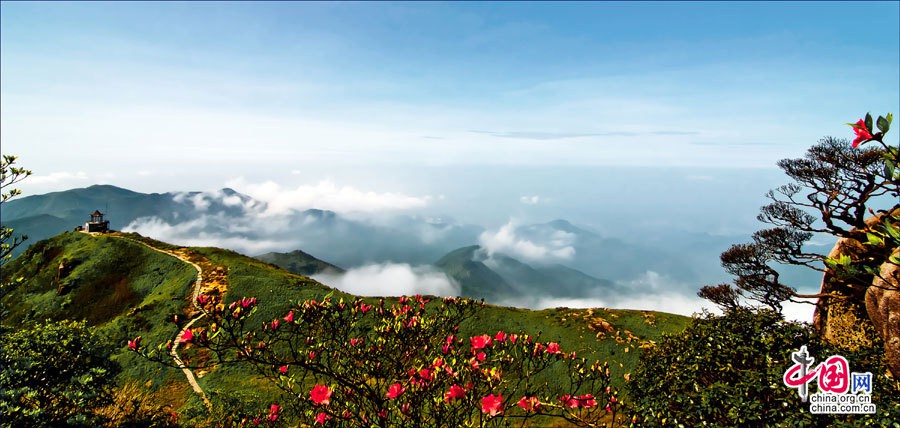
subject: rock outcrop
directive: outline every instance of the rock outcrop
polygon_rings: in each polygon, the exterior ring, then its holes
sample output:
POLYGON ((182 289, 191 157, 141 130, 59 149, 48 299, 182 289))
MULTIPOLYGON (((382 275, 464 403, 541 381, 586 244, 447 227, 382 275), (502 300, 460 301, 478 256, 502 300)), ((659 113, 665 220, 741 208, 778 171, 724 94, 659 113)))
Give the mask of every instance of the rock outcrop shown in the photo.
MULTIPOLYGON (((821 294, 832 294, 837 297, 822 297, 817 303, 812 326, 828 341, 850 349, 873 346, 880 339, 884 344, 888 366, 895 377, 900 379, 900 266, 890 261, 892 254, 899 255, 900 249, 887 245, 880 246, 865 244, 860 240, 866 239, 865 231, 853 229, 851 233, 858 233, 859 239, 846 237, 839 239, 829 254, 830 259, 848 255, 854 263, 862 262, 875 268, 880 274, 859 273, 848 277, 830 269, 826 270, 820 290, 821 294)), ((900 216, 900 208, 895 208, 889 213, 881 213, 866 220, 867 229, 877 230, 887 216, 900 216)))
MULTIPOLYGON (((880 275, 875 277, 873 284, 866 292, 865 303, 867 311, 874 328, 883 341, 888 366, 896 378, 900 379, 900 265, 888 261, 881 265, 880 275)), ((900 259, 900 248, 894 250, 893 256, 900 259)))

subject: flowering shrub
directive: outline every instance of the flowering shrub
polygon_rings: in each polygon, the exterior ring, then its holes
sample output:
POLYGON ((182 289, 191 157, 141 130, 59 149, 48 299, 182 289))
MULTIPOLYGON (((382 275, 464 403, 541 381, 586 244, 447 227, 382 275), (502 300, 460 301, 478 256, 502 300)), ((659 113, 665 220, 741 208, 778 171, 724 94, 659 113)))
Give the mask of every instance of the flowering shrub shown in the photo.
POLYGON ((610 374, 607 364, 591 363, 561 349, 558 343, 540 343, 537 338, 500 331, 471 337, 460 337, 459 324, 473 315, 482 305, 468 299, 434 299, 417 296, 400 298, 392 304, 380 299, 374 306, 361 299, 349 302, 341 300, 305 301, 273 320, 250 322, 257 300, 244 298, 226 305, 217 301, 217 297, 207 297, 208 323, 190 330, 179 339, 192 345, 182 353, 212 352, 216 364, 248 364, 283 391, 281 400, 266 411, 240 418, 246 425, 279 423, 291 418, 303 425, 382 426, 500 426, 528 418, 559 418, 577 426, 616 425, 619 406, 615 391, 609 387, 610 374), (563 377, 549 375, 564 372, 563 377))

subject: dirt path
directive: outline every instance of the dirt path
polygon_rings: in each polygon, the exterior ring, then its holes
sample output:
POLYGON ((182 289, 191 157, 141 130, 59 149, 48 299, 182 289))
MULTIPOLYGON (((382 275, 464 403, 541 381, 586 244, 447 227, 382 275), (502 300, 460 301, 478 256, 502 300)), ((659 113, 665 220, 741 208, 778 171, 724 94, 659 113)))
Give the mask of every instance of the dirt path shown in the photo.
POLYGON ((177 367, 181 369, 195 393, 200 396, 208 411, 212 411, 212 405, 205 393, 196 380, 194 373, 184 364, 177 351, 180 345, 180 339, 186 330, 190 328, 193 324, 207 315, 206 311, 197 302, 197 298, 204 284, 204 272, 201 266, 188 259, 187 256, 174 251, 168 251, 152 246, 147 243, 121 236, 115 237, 143 245, 151 250, 165 254, 176 258, 183 262, 193 266, 197 271, 197 278, 194 284, 191 296, 191 305, 201 313, 191 319, 176 335, 170 353, 177 367))

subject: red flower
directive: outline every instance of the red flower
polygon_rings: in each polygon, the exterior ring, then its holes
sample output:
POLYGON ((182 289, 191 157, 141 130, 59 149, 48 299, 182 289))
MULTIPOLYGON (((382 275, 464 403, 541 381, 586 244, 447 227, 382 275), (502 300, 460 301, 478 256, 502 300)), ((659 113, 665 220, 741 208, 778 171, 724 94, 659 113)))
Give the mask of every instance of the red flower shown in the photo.
POLYGON ((399 383, 393 383, 389 388, 386 396, 391 399, 396 398, 405 393, 406 389, 399 383))
POLYGON ((387 394, 386 393, 387 398, 392 399, 396 398, 401 395, 406 391, 406 388, 401 386, 399 383, 393 383, 389 388, 387 394))
POLYGON ((190 342, 192 341, 194 336, 191 330, 190 329, 186 329, 183 333, 180 339, 180 343, 185 343, 190 342))
POLYGON ((495 335, 494 340, 498 342, 502 342, 505 341, 508 336, 507 334, 501 331, 497 331, 499 332, 495 335))
POLYGON ((316 424, 320 424, 324 425, 326 421, 331 419, 331 417, 324 412, 320 412, 316 417, 316 424))
POLYGON ((459 399, 464 398, 466 394, 465 389, 459 386, 454 384, 450 388, 448 392, 444 396, 444 401, 449 402, 455 399, 459 399))
POLYGON ((426 381, 430 381, 433 379, 431 370, 427 368, 423 368, 418 373, 420 378, 426 381))
POLYGON ((869 130, 867 128, 864 120, 860 119, 853 127, 856 137, 852 143, 852 147, 857 147, 861 143, 871 140, 873 137, 869 130))
POLYGON ((548 343, 546 348, 546 352, 552 354, 557 354, 561 353, 558 343, 553 342, 549 342, 551 343, 548 343))
POLYGON ((271 422, 277 420, 279 412, 280 412, 280 406, 276 404, 272 404, 270 408, 270 412, 268 418, 271 422))
POLYGON ((492 341, 491 337, 488 335, 480 335, 482 336, 477 336, 470 338, 471 343, 473 352, 475 350, 482 349, 486 347, 491 345, 492 341))
POLYGON ((476 359, 477 357, 478 361, 485 361, 486 356, 484 352, 480 352, 476 354, 476 359))
POLYGON ((526 412, 539 411, 540 407, 540 402, 538 398, 533 396, 531 397, 527 397, 523 396, 521 400, 518 403, 519 406, 523 408, 526 412))
POLYGON ((597 405, 597 403, 593 395, 591 394, 587 394, 579 397, 579 400, 581 407, 586 408, 591 408, 597 405))
POLYGON ((198 294, 196 299, 199 304, 201 305, 205 305, 209 300, 210 299, 206 296, 201 294, 198 294))
POLYGON ((277 330, 280 324, 278 320, 276 319, 271 322, 271 326, 272 330, 277 330))
POLYGON ((139 348, 141 339, 142 339, 140 335, 133 340, 129 340, 127 344, 130 349, 135 351, 139 348))
POLYGON ((559 401, 565 405, 566 407, 573 408, 578 408, 580 403, 578 399, 574 398, 570 395, 565 395, 561 397, 560 397, 559 401))
POLYGON ((502 413, 502 394, 496 395, 491 394, 486 396, 481 399, 482 405, 481 409, 483 413, 488 413, 492 416, 502 413))
POLYGON ((358 338, 351 338, 350 340, 350 344, 351 346, 355 346, 356 345, 362 341, 362 339, 358 338))
POLYGON ((333 391, 326 386, 317 384, 310 390, 310 398, 315 404, 328 405, 330 401, 333 391))
POLYGON ((385 409, 381 409, 377 415, 381 418, 386 418, 387 414, 387 410, 385 409))
POLYGON ((294 317, 294 313, 295 312, 291 311, 283 318, 284 321, 289 323, 293 321, 294 317))
POLYGON ((288 372, 288 366, 286 365, 284 365, 279 368, 279 372, 283 374, 288 372))

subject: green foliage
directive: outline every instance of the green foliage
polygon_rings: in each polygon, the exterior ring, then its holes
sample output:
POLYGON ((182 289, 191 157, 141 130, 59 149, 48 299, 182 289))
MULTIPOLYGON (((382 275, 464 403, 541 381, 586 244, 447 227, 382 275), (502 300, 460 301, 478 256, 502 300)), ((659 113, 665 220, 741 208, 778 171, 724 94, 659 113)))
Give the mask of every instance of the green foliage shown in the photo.
POLYGON ((877 120, 877 126, 880 131, 885 134, 889 131, 890 126, 892 119, 892 114, 888 112, 887 118, 879 116, 877 120))
MULTIPOLYGON (((9 189, 10 186, 30 176, 33 172, 20 167, 12 166, 16 163, 17 157, 10 155, 3 155, 0 159, 0 205, 22 193, 17 189, 9 189)), ((14 250, 27 240, 27 236, 15 236, 12 228, 0 224, 0 267, 5 266, 10 260, 14 250)), ((0 272, 0 320, 5 314, 6 309, 2 301, 8 290, 20 279, 15 277, 10 278, 0 272)), ((2 325, 0 328, 0 339, 2 339, 3 333, 2 325)))
POLYGON ((17 427, 95 426, 103 421, 101 416, 95 414, 95 410, 112 402, 110 391, 119 368, 108 359, 111 350, 85 323, 68 321, 36 323, 5 336, 0 355, 2 366, 0 373, 0 411, 3 415, 2 426, 17 427))
POLYGON ((825 343, 805 324, 785 321, 780 314, 772 311, 736 308, 721 316, 707 314, 696 319, 682 334, 667 336, 659 345, 644 352, 629 388, 631 393, 636 423, 640 426, 818 426, 835 425, 862 426, 888 426, 888 421, 900 418, 900 405, 896 401, 900 385, 886 376, 881 348, 854 352, 838 349, 825 343), (879 407, 876 415, 815 415, 810 413, 807 404, 801 402, 796 391, 784 385, 782 379, 784 372, 792 365, 791 354, 804 345, 819 361, 831 355, 843 355, 848 359, 852 371, 873 373, 873 401, 879 407))
MULTIPOLYGON (((32 171, 20 167, 14 166, 18 158, 12 155, 3 155, 0 161, 0 189, 2 189, 2 195, 0 195, 0 205, 12 198, 21 194, 21 191, 17 189, 10 189, 9 186, 13 185, 32 175, 32 171)), ((8 254, 7 247, 4 246, 2 255, 5 256, 8 254)), ((7 235, 2 236, 7 237, 7 235)))
MULTIPOLYGON (((363 300, 306 300, 257 328, 248 319, 258 308, 257 300, 244 298, 227 304, 200 296, 209 316, 182 341, 195 345, 181 355, 201 365, 248 365, 283 391, 278 402, 257 413, 239 415, 234 419, 280 421, 291 415, 306 423, 333 419, 346 426, 400 426, 419 423, 425 426, 508 426, 512 420, 558 418, 579 426, 615 424, 619 402, 610 386, 611 374, 608 365, 577 357, 575 353, 564 352, 556 342, 542 342, 530 336, 495 331, 470 337, 459 335, 459 324, 477 312, 481 305, 471 300, 450 298, 434 300, 420 296, 399 298, 392 304, 382 300, 370 305, 363 300), (216 358, 208 361, 202 356, 212 350, 216 358), (316 398, 316 390, 327 394, 327 398, 316 398)), ((150 356, 166 363, 166 354, 150 351, 150 356)))
MULTIPOLYGON (((187 306, 187 296, 197 273, 193 268, 170 256, 153 251, 140 244, 112 236, 91 236, 81 233, 67 232, 50 239, 37 242, 3 269, 3 274, 24 278, 3 297, 3 304, 9 309, 1 322, 6 329, 25 329, 44 320, 84 320, 95 329, 97 335, 116 345, 124 345, 128 339, 141 335, 147 340, 164 341, 171 339, 175 328, 172 318, 187 306)), ((157 366, 116 346, 108 356, 123 367, 116 382, 123 384, 130 380, 142 384, 150 380, 154 390, 185 381, 179 370, 157 366)), ((175 388, 168 395, 171 404, 180 406, 184 396, 191 392, 175 388)))

